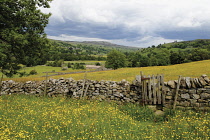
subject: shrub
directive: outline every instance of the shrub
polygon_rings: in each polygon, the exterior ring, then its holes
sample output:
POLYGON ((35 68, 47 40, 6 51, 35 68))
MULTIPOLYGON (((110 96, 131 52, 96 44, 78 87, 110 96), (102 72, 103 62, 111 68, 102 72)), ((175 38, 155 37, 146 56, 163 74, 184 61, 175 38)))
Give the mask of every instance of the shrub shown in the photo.
POLYGON ((95 65, 97 66, 101 66, 101 63, 100 62, 96 62, 95 65))
POLYGON ((36 70, 31 70, 29 74, 31 75, 35 75, 38 74, 36 70))
POLYGON ((81 63, 76 63, 73 65, 73 69, 85 69, 85 66, 80 64, 81 63))

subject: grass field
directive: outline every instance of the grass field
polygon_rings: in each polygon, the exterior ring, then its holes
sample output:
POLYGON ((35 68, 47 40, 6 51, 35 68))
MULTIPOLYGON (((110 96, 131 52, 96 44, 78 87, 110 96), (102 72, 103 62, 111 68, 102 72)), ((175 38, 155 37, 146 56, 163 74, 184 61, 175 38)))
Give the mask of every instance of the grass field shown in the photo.
POLYGON ((146 107, 142 107, 134 104, 120 105, 113 103, 92 101, 71 99, 39 97, 23 95, 12 95, 10 96, 0 96, 0 139, 4 140, 9 139, 13 140, 18 139, 43 140, 70 140, 79 139, 83 140, 88 139, 99 140, 103 139, 110 140, 117 140, 121 139, 128 140, 172 140, 176 139, 183 140, 208 140, 210 137, 210 114, 206 113, 189 111, 182 111, 178 110, 174 111, 166 111, 165 115, 161 117, 155 117, 151 110, 146 107))
MULTIPOLYGON (((85 63, 87 65, 94 65, 98 62, 102 64, 103 65, 105 65, 105 61, 96 61, 82 60, 81 61, 79 60, 77 61, 67 61, 63 62, 66 64, 71 63, 85 63)), ((54 62, 52 61, 47 61, 50 62, 54 62)))
MULTIPOLYGON (((164 74, 165 76, 165 81, 172 80, 177 80, 179 75, 181 75, 185 77, 198 77, 202 75, 202 74, 206 74, 210 77, 210 60, 206 60, 204 61, 200 61, 182 64, 166 66, 143 67, 135 68, 123 68, 115 70, 106 71, 92 72, 87 74, 87 78, 93 80, 103 80, 120 81, 123 79, 125 79, 130 82, 134 80, 135 76, 140 74, 140 70, 141 72, 142 70, 145 75, 150 75, 155 74, 153 75, 160 74, 164 74)), ((58 78, 62 77, 67 78, 71 77, 75 79, 76 80, 83 79, 84 77, 84 73, 79 73, 81 74, 72 74, 53 76, 49 78, 58 78)), ((41 79, 40 75, 34 75, 36 76, 29 77, 17 78, 13 78, 13 80, 18 81, 41 80, 44 80, 43 76, 41 79)), ((42 66, 35 69, 38 71, 49 71, 56 70, 57 72, 56 68, 52 67, 46 67, 42 66)), ((3 80, 7 80, 9 79, 5 79, 3 80)))

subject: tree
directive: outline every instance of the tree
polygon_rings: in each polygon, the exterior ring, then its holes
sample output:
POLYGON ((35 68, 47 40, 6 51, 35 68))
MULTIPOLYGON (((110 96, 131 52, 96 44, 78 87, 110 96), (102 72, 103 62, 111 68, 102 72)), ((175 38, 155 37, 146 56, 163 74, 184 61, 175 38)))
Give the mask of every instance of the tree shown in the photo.
POLYGON ((107 60, 105 64, 105 67, 115 69, 123 67, 127 66, 126 65, 126 56, 122 53, 116 50, 112 50, 112 51, 108 53, 107 58, 107 60))
POLYGON ((48 23, 48 20, 51 14, 43 14, 39 8, 49 8, 49 2, 53 0, 1 0, 0 5, 0 57, 1 55, 0 63, 0 68, 3 73, 9 76, 14 75, 20 67, 17 65, 22 64, 29 66, 45 63, 46 59, 43 59, 49 44, 45 34, 44 29, 48 23))

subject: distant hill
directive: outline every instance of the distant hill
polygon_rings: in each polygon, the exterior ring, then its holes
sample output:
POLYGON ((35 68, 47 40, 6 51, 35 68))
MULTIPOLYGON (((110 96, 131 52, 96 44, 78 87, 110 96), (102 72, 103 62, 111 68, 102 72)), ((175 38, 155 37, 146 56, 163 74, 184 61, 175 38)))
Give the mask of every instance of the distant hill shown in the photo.
POLYGON ((101 41, 85 41, 83 42, 69 41, 51 40, 51 49, 48 54, 49 60, 55 60, 62 59, 66 61, 79 60, 104 60, 106 59, 106 55, 112 50, 114 49, 124 53, 127 53, 134 52, 141 49, 142 48, 125 46, 114 44, 109 42, 101 41))
POLYGON ((125 48, 125 49, 130 51, 131 50, 137 50, 141 48, 137 47, 131 46, 120 45, 112 43, 105 41, 85 41, 81 42, 75 41, 64 41, 67 42, 74 44, 90 45, 97 46, 109 47, 116 48, 125 48))

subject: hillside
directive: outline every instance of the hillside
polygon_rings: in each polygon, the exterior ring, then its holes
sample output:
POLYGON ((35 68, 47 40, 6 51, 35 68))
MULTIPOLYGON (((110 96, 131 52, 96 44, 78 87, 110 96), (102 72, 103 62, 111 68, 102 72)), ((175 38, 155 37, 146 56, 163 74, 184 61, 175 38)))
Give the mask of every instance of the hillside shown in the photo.
POLYGON ((99 46, 109 47, 118 48, 122 48, 130 50, 135 50, 140 49, 138 47, 128 46, 120 45, 112 43, 105 41, 84 41, 82 42, 70 41, 71 43, 78 44, 88 45, 99 46))
POLYGON ((129 62, 129 67, 137 67, 156 66, 162 66, 174 64, 178 64, 190 62, 210 59, 210 40, 204 39, 198 39, 196 40, 188 41, 176 42, 164 44, 160 44, 156 46, 153 45, 153 46, 139 50, 134 53, 130 53, 127 57, 129 62))
POLYGON ((48 61, 52 61, 62 59, 66 61, 83 60, 106 60, 106 56, 111 50, 115 49, 121 52, 125 53, 125 52, 129 53, 130 52, 134 52, 140 49, 140 48, 133 47, 123 46, 102 41, 95 41, 87 42, 89 41, 82 42, 68 41, 50 40, 51 44, 51 48, 48 52, 48 61))

